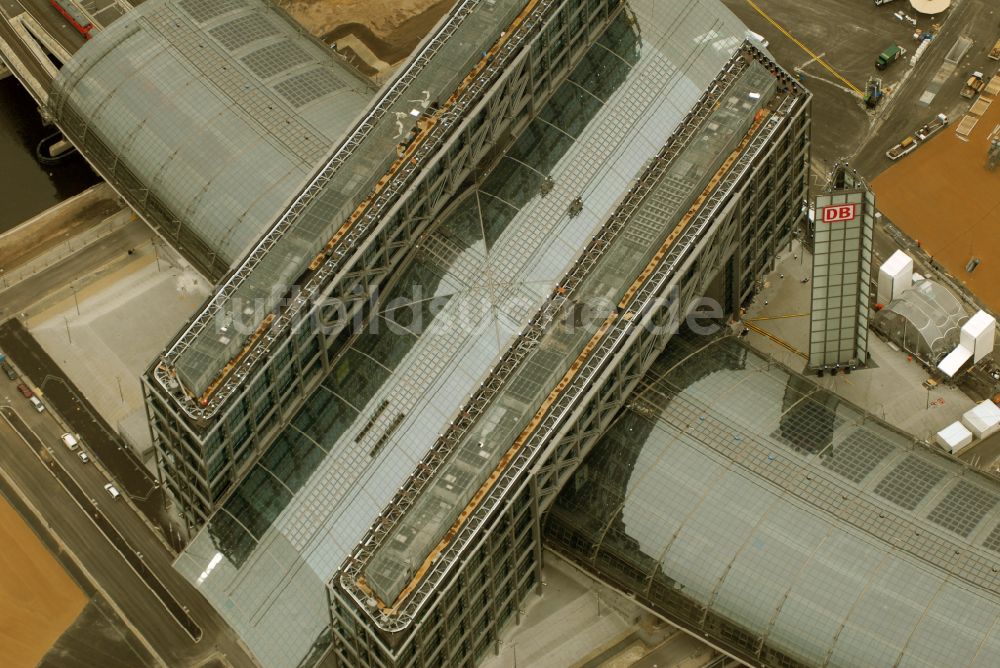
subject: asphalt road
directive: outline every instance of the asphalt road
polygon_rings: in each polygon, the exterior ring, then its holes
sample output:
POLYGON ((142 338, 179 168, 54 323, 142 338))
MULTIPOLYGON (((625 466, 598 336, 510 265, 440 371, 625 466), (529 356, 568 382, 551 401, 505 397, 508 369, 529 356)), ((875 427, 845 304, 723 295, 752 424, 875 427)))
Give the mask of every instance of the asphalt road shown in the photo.
MULTIPOLYGON (((253 662, 237 641, 233 633, 208 602, 171 567, 171 556, 129 503, 123 500, 114 500, 102 487, 108 480, 99 464, 86 464, 61 444, 60 435, 63 429, 48 412, 37 414, 15 388, 15 384, 4 377, 0 381, 0 403, 10 407, 37 438, 44 452, 40 458, 30 442, 35 440, 29 433, 24 440, 4 419, 0 421, 0 465, 41 514, 48 526, 80 560, 99 588, 121 608, 126 618, 169 666, 191 666, 221 655, 233 666, 254 666, 253 662), (200 642, 195 642, 148 585, 143 581, 119 550, 114 547, 90 515, 96 513, 109 521, 120 534, 132 559, 138 559, 190 616, 202 633, 200 642), (51 459, 69 475, 91 504, 85 512, 59 483, 50 466, 43 463, 42 458, 51 459)), ((83 449, 94 452, 93 444, 83 435, 83 449)), ((80 420, 75 415, 72 419, 74 432, 80 420)))
MULTIPOLYGON (((722 0, 750 28, 768 38, 771 53, 788 71, 802 71, 805 84, 813 94, 812 152, 815 171, 824 174, 833 162, 845 156, 864 177, 871 179, 891 164, 884 152, 939 113, 945 113, 953 119, 970 104, 958 95, 965 79, 972 70, 996 71, 995 63, 986 59, 986 52, 1000 35, 1000 13, 995 0, 957 0, 950 11, 935 19, 942 28, 916 66, 910 68, 909 59, 918 44, 912 39, 913 27, 892 17, 898 10, 914 14, 904 1, 876 7, 871 0, 832 0, 805 2, 798 0, 755 0, 757 5, 798 40, 822 58, 856 87, 863 89, 869 76, 878 75, 890 91, 874 112, 865 112, 859 99, 797 45, 754 10, 745 0, 722 0), (961 33, 972 37, 975 43, 965 59, 943 83, 929 106, 919 101, 943 63, 945 57, 961 33), (910 52, 881 73, 874 68, 875 57, 886 47, 897 42, 910 52)), ((919 17, 918 26, 927 30, 933 21, 928 17, 919 17)))
MULTIPOLYGON (((0 41, 6 43, 27 70, 29 75, 38 81, 47 93, 51 85, 52 79, 48 72, 37 61, 34 54, 28 49, 8 22, 11 7, 18 4, 7 0, 3 0, 3 17, 0 17, 0 41)), ((21 77, 21 73, 15 68, 10 67, 23 86, 24 81, 21 77)), ((30 86, 24 86, 30 93, 35 94, 30 86)))
POLYGON ((0 291, 0 319, 14 317, 32 305, 78 281, 93 274, 117 260, 125 260, 129 250, 149 243, 152 234, 145 224, 137 220, 113 232, 39 272, 30 278, 0 291))
POLYGON ((64 373, 57 364, 38 344, 18 320, 9 320, 0 326, 0 347, 29 381, 29 385, 40 393, 43 402, 52 407, 70 423, 71 431, 80 435, 92 453, 112 475, 122 491, 127 493, 149 522, 158 528, 160 535, 171 542, 175 551, 181 547, 179 535, 165 511, 166 493, 158 484, 156 479, 64 373))
MULTIPOLYGON (((181 627, 196 641, 200 640, 202 635, 200 627, 145 564, 144 554, 132 548, 130 544, 112 523, 107 515, 96 508, 96 500, 90 496, 69 472, 69 465, 76 466, 71 456, 68 462, 60 460, 48 443, 31 430, 13 407, 2 407, 0 412, 7 423, 36 453, 49 468, 52 474, 80 508, 86 509, 95 525, 125 560, 129 566, 147 585, 181 627)), ((80 447, 74 453, 87 470, 94 469, 105 475, 106 471, 100 471, 96 465, 91 467, 79 457, 80 447)))

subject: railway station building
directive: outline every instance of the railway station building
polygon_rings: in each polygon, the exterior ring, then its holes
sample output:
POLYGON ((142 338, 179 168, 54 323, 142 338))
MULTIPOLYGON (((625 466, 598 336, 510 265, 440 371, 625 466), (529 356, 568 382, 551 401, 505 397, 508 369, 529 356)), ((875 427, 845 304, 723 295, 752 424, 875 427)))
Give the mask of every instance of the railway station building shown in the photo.
POLYGON ((494 649, 525 596, 540 587, 544 518, 567 482, 702 296, 721 305, 707 316, 719 323, 745 303, 804 217, 809 159, 809 94, 748 39, 745 27, 716 0, 460 0, 381 90, 372 91, 262 0, 148 0, 86 44, 58 82, 52 112, 120 188, 134 190, 131 203, 219 282, 211 297, 150 367, 143 381, 160 475, 183 512, 193 539, 174 564, 222 614, 264 666, 286 667, 327 662, 348 666, 472 665, 494 649), (223 164, 211 164, 203 148, 172 135, 192 123, 208 134, 254 138, 223 164), (191 95, 184 107, 121 103, 143 91, 152 100, 191 95), (257 174, 266 161, 282 174, 257 174), (203 190, 178 190, 186 177, 203 190))

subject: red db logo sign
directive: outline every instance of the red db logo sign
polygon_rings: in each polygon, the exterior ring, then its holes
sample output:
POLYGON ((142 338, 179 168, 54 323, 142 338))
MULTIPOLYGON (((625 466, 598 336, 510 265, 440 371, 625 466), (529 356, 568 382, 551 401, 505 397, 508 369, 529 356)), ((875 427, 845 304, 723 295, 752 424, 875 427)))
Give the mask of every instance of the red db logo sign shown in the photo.
POLYGON ((847 204, 845 205, 829 206, 822 209, 822 222, 826 224, 851 220, 855 219, 856 211, 856 204, 847 204))

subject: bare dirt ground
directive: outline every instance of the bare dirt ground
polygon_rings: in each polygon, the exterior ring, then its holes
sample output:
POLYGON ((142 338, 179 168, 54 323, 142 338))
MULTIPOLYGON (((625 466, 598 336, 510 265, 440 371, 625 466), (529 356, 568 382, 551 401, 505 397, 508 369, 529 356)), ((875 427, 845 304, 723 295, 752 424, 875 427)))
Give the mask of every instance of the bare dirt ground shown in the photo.
POLYGON ((7 501, 0 496, 0 618, 0 646, 2 650, 2 664, 9 668, 34 667, 68 626, 75 620, 87 602, 87 598, 7 501))
MULTIPOLYGON (((290 0, 281 4, 292 16, 314 35, 330 44, 350 35, 361 41, 376 58, 391 66, 406 57, 454 4, 456 0, 290 0)), ((380 71, 377 64, 368 63, 370 70, 380 71)), ((366 55, 358 53, 362 60, 371 60, 366 55)))
POLYGON ((879 207, 897 226, 922 244, 923 248, 994 311, 1000 311, 1000 169, 992 173, 986 169, 987 137, 1000 121, 1000 100, 993 103, 971 133, 968 143, 959 139, 954 130, 955 123, 912 154, 903 158, 872 182, 879 207), (982 263, 970 275, 964 268, 972 256, 980 258, 982 263))

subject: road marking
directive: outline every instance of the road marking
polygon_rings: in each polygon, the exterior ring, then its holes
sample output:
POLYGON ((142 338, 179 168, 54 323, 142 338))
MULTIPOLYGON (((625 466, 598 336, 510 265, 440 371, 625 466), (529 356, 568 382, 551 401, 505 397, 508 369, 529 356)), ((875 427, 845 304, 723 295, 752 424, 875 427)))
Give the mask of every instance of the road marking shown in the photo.
POLYGON ((757 325, 751 320, 743 320, 744 324, 748 329, 765 337, 778 345, 808 361, 808 355, 799 350, 783 339, 757 325))
MULTIPOLYGON (((855 95, 855 89, 849 88, 840 84, 833 80, 812 74, 808 74, 809 79, 812 80, 820 81, 839 89, 851 95, 855 95)), ((795 71, 800 71, 799 68, 795 68, 795 71)))
POLYGON ((796 71, 803 71, 805 67, 817 61, 817 59, 825 57, 826 52, 822 52, 817 56, 811 58, 795 68, 796 71))
POLYGON ((810 315, 810 313, 806 313, 784 314, 785 315, 765 316, 747 319, 746 322, 759 322, 773 320, 793 318, 804 317, 810 315))
POLYGON ((863 97, 864 93, 858 88, 852 84, 844 77, 827 63, 821 56, 816 54, 793 36, 783 27, 762 10, 753 0, 747 0, 747 3, 765 19, 795 44, 809 55, 817 62, 844 84, 859 97, 863 97))

